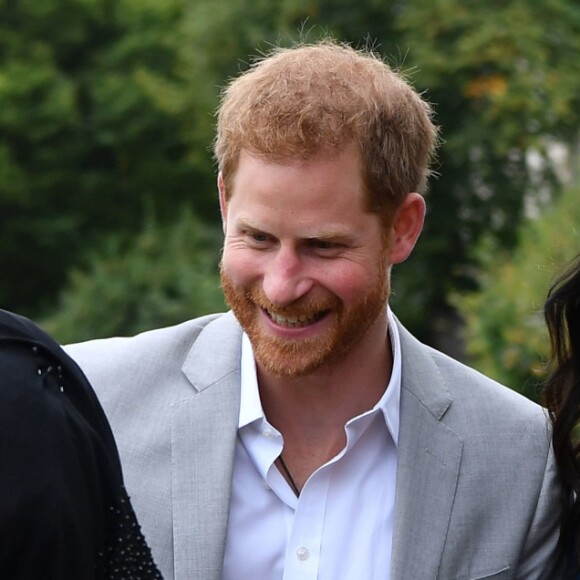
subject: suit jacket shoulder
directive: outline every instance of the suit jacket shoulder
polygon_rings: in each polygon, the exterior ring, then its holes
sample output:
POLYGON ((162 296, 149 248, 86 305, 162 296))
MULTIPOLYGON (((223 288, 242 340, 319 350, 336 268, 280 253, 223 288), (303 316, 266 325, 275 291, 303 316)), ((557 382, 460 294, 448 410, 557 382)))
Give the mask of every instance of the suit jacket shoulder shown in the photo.
POLYGON ((540 406, 472 369, 421 343, 400 325, 402 356, 402 381, 396 514, 393 547, 393 580, 408 578, 559 578, 554 572, 560 502, 560 491, 553 459, 548 418, 540 406))
POLYGON ((403 380, 403 387, 440 420, 445 414, 449 422, 463 423, 470 427, 474 427, 472 421, 480 419, 487 422, 507 423, 530 420, 532 429, 540 427, 545 433, 547 425, 547 416, 540 406, 522 395, 439 351, 421 343, 401 326, 400 331, 403 352, 402 363, 404 376, 409 380, 403 380))
POLYGON ((133 337, 96 340, 68 346, 67 351, 82 367, 97 393, 113 429, 121 457, 126 484, 144 532, 164 578, 204 579, 219 578, 225 542, 239 406, 239 374, 242 332, 233 315, 228 313, 195 319, 176 326, 146 332, 133 337))

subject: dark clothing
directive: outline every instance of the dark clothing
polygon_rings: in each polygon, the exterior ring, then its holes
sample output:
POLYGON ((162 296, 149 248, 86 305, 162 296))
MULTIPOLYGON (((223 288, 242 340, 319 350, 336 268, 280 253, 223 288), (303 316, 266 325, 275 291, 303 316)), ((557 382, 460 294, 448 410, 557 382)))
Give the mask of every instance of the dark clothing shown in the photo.
POLYGON ((53 339, 25 318, 0 310, 0 578, 14 580, 88 580, 104 578, 147 579, 161 578, 141 532, 124 486, 118 453, 108 422, 92 389, 81 370, 53 339))

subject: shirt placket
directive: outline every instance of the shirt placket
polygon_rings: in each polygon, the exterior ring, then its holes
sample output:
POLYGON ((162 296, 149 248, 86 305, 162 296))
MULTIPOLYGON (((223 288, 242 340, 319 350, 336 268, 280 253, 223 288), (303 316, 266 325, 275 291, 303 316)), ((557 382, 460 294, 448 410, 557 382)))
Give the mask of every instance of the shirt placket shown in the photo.
POLYGON ((323 467, 310 478, 302 491, 293 516, 285 556, 285 563, 283 580, 316 580, 318 576, 326 508, 331 474, 329 469, 323 467))

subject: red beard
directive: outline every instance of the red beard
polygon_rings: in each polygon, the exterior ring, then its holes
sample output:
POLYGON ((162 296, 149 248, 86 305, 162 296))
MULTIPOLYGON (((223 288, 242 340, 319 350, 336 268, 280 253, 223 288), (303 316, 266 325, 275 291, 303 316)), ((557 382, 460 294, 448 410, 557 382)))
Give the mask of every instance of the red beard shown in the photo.
POLYGON ((341 359, 358 344, 377 320, 385 311, 389 288, 386 268, 381 269, 378 279, 359 301, 347 308, 336 295, 330 293, 327 299, 315 302, 306 297, 299 299, 286 307, 280 308, 272 304, 258 287, 236 288, 233 281, 221 266, 222 286, 226 300, 244 330, 250 339, 256 361, 266 372, 278 376, 294 377, 307 375, 341 359), (297 318, 317 320, 325 316, 333 317, 332 324, 314 338, 288 339, 270 335, 264 329, 260 321, 264 310, 271 311, 277 315, 289 318, 297 318))

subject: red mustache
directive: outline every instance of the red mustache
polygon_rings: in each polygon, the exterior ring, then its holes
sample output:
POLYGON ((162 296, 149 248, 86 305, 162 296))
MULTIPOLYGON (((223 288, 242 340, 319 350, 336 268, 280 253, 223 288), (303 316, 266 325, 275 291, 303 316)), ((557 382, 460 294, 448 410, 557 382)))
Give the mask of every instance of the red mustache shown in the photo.
POLYGON ((244 292, 246 299, 262 309, 276 314, 280 316, 292 318, 295 317, 311 317, 319 313, 335 309, 339 309, 341 304, 337 297, 330 296, 325 299, 314 300, 307 297, 302 297, 288 305, 281 307, 270 302, 261 290, 255 288, 253 289, 246 289, 244 292))

